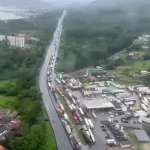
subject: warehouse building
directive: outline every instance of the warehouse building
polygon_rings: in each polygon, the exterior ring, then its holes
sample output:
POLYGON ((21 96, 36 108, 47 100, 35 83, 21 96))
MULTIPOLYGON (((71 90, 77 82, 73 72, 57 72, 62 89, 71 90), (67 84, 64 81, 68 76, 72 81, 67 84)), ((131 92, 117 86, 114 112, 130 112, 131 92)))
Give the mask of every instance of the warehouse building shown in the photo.
POLYGON ((134 130, 134 132, 139 142, 150 142, 150 139, 145 131, 146 130, 134 130))
POLYGON ((88 69, 87 71, 88 75, 92 76, 103 75, 107 75, 107 71, 106 71, 101 68, 91 68, 93 69, 88 69))
POLYGON ((110 102, 106 100, 84 100, 83 103, 86 108, 91 110, 96 109, 101 109, 114 108, 114 105, 110 102))

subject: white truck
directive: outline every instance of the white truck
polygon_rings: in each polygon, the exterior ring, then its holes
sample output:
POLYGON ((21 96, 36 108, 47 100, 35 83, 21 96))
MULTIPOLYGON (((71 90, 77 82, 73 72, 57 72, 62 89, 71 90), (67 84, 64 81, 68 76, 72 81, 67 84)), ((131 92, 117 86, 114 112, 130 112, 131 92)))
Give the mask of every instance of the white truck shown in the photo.
POLYGON ((94 125, 92 121, 90 120, 92 119, 87 119, 89 123, 91 129, 94 129, 94 125))

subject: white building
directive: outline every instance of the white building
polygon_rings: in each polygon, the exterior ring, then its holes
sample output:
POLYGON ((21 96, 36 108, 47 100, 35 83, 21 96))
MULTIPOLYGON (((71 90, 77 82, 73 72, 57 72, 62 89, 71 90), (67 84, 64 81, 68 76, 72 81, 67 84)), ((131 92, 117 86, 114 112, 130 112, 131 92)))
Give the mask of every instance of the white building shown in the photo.
POLYGON ((7 39, 10 45, 12 46, 16 46, 16 43, 15 45, 16 42, 15 43, 16 40, 15 36, 7 36, 7 39))
POLYGON ((24 37, 16 37, 16 47, 24 47, 25 45, 25 41, 24 37))
POLYGON ((13 46, 20 47, 24 47, 25 46, 25 42, 24 37, 12 36, 8 36, 7 39, 8 40, 10 45, 13 46))
POLYGON ((0 41, 1 41, 5 40, 6 36, 4 35, 0 35, 0 41))

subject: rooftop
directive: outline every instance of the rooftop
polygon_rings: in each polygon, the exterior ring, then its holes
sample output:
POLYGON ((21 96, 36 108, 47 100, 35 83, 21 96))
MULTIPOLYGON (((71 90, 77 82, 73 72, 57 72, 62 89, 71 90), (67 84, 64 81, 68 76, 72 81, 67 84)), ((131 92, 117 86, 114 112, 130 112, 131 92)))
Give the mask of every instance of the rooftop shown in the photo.
POLYGON ((130 145, 129 141, 128 140, 121 131, 117 128, 116 127, 114 123, 105 123, 106 128, 109 130, 114 137, 116 141, 122 145, 130 145))
POLYGON ((113 104, 115 109, 120 110, 122 110, 122 108, 120 104, 115 101, 112 101, 112 105, 113 104))
POLYGON ((146 132, 144 131, 146 130, 134 130, 134 132, 138 140, 138 141, 143 142, 149 142, 150 140, 146 132))
POLYGON ((87 109, 92 109, 105 108, 113 108, 114 106, 112 103, 106 100, 90 100, 86 101, 83 101, 83 103, 87 109))

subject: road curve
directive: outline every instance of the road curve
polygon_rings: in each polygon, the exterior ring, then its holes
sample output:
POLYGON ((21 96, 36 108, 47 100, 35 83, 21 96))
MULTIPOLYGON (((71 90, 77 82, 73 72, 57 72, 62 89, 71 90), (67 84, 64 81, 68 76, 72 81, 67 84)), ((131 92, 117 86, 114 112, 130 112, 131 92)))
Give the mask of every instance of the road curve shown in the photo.
MULTIPOLYGON (((48 49, 47 54, 44 61, 40 71, 39 80, 40 90, 42 94, 43 92, 42 96, 43 102, 45 106, 48 116, 53 128, 55 136, 58 149, 59 150, 71 150, 73 149, 71 145, 64 129, 60 120, 60 119, 57 114, 56 110, 54 106, 54 100, 52 94, 50 97, 47 87, 47 69, 51 55, 52 51, 54 48, 54 42, 58 36, 58 31, 62 17, 59 20, 57 27, 54 34, 53 39, 48 49)), ((51 95, 51 92, 50 93, 51 95)))

